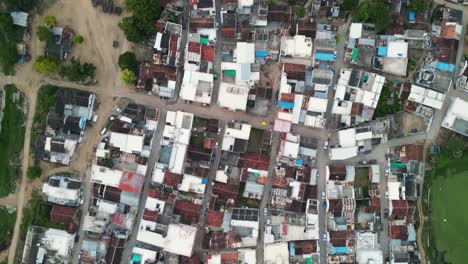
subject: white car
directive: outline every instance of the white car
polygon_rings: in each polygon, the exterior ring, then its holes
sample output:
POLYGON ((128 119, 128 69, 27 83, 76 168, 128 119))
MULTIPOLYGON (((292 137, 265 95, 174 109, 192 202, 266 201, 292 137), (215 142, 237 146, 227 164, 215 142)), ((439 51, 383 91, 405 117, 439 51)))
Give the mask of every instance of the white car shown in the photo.
POLYGON ((387 199, 389 199, 389 194, 387 190, 385 193, 385 199, 389 200, 387 199))
POLYGON ((324 145, 324 149, 328 149, 329 143, 329 141, 325 141, 324 145))
POLYGON ((328 239, 327 233, 324 233, 323 236, 323 240, 325 241, 329 240, 328 239))
POLYGON ((322 199, 325 199, 326 197, 326 196, 325 192, 322 192, 322 199))

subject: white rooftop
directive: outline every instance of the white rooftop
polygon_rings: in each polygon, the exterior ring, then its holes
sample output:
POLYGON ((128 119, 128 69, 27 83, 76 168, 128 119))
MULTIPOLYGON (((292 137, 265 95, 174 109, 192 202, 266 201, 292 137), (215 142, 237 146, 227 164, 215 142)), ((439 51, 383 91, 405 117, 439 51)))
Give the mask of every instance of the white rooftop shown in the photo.
POLYGON ((411 85, 411 91, 408 100, 416 102, 435 109, 441 109, 443 102, 445 98, 445 94, 430 89, 424 88, 420 86, 415 85, 411 85))
POLYGON ((289 256, 288 243, 286 242, 281 242, 279 243, 265 244, 264 253, 264 263, 267 264, 284 264, 289 263, 289 256))
POLYGON ((358 147, 356 145, 355 147, 351 147, 335 148, 331 148, 330 151, 330 159, 333 160, 343 160, 351 158, 357 156, 358 151, 358 147))
POLYGON ((143 143, 144 137, 141 135, 125 134, 117 132, 111 132, 110 137, 110 139, 109 143, 113 146, 119 148, 122 152, 131 153, 141 153, 143 149, 143 143))
POLYGON ((465 101, 457 97, 451 97, 451 103, 449 107, 445 117, 443 121, 442 126, 455 131, 463 135, 468 136, 468 130, 467 132, 468 123, 467 125, 468 119, 468 102, 465 101), (459 125, 454 127, 454 124, 459 125))
POLYGON ((184 174, 181 184, 178 186, 178 190, 186 192, 191 192, 199 194, 204 194, 206 186, 206 185, 202 183, 202 178, 187 174, 184 174))
POLYGON ((309 100, 307 108, 308 111, 323 113, 326 112, 328 103, 328 100, 323 98, 310 97, 309 100))
POLYGON ((221 82, 219 89, 218 104, 221 107, 229 109, 234 111, 238 110, 245 111, 247 106, 248 97, 249 89, 246 85, 240 85, 229 83, 221 82))
POLYGON ((113 170, 106 167, 101 166, 94 164, 91 169, 91 182, 94 182, 109 186, 115 187, 118 188, 120 181, 120 180, 123 175, 123 171, 117 170, 113 170))
POLYGON ((356 39, 361 38, 362 34, 362 30, 363 26, 362 23, 352 23, 350 27, 350 30, 349 37, 352 38, 356 39))
POLYGON ((407 42, 399 41, 390 41, 392 42, 388 42, 387 53, 387 57, 396 58, 407 58, 408 52, 408 44, 407 42))
POLYGON ((239 42, 237 42, 237 47, 236 51, 237 55, 237 63, 251 63, 249 64, 255 63, 255 43, 239 42))
POLYGON ((183 100, 193 101, 201 103, 210 104, 211 102, 211 96, 213 85, 213 81, 214 79, 213 74, 206 73, 194 71, 185 70, 183 80, 181 85, 180 96, 183 100))
POLYGON ((70 234, 64 230, 60 230, 51 228, 44 233, 43 241, 49 251, 50 250, 57 251, 58 254, 62 256, 68 256, 73 248, 74 242, 75 234, 70 234))
POLYGON ((281 51, 282 55, 287 56, 297 57, 304 58, 312 58, 312 38, 301 35, 296 35, 294 36, 283 36, 281 39, 281 51))

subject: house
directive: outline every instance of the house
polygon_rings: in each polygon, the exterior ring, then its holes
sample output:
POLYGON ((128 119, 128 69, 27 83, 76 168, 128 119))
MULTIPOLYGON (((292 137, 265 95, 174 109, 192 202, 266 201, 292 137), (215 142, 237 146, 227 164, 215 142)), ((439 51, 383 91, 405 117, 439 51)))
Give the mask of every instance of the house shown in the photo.
POLYGON ((205 73, 202 72, 185 70, 180 92, 180 98, 187 101, 200 103, 205 105, 211 103, 211 97, 213 86, 214 78, 213 74, 205 73))
POLYGON ((70 224, 74 222, 73 220, 78 210, 77 208, 61 206, 54 205, 56 206, 53 206, 50 214, 50 218, 53 223, 55 223, 70 224))
POLYGON ((25 12, 17 11, 13 11, 15 12, 11 12, 10 14, 13 20, 13 24, 19 26, 23 27, 27 27, 29 22, 29 14, 25 12))
POLYGON ((176 76, 176 70, 177 68, 165 65, 160 64, 156 64, 145 62, 140 66, 139 78, 136 87, 139 89, 144 89, 164 98, 172 98, 175 92, 176 76))
POLYGON ((71 52, 72 44, 72 38, 74 34, 73 30, 68 27, 60 27, 56 26, 52 28, 53 36, 47 41, 45 51, 46 56, 55 58, 61 60, 65 60, 71 52))
POLYGON ((281 54, 282 56, 298 58, 312 58, 312 38, 301 35, 295 35, 294 37, 288 36, 283 36, 281 40, 281 54))
POLYGON ((196 236, 198 231, 196 227, 180 224, 176 224, 170 223, 167 228, 167 232, 164 236, 156 231, 156 223, 152 224, 147 221, 141 221, 140 226, 137 237, 138 241, 160 248, 167 252, 178 255, 189 257, 193 256, 193 249, 195 241, 196 236))
POLYGON ((226 126, 223 138, 222 146, 222 150, 234 152, 238 153, 242 153, 246 151, 248 141, 250 137, 251 125, 246 123, 236 122, 229 122, 226 126))
POLYGON ((468 109, 468 102, 465 101, 458 97, 451 97, 451 103, 446 114, 441 126, 456 132, 464 136, 468 136, 468 112, 465 111, 468 109))
POLYGON ((61 205, 72 206, 79 206, 81 199, 81 180, 62 176, 54 175, 54 176, 49 177, 49 181, 43 184, 42 191, 47 197, 48 202, 49 202, 61 205))
POLYGON ((22 263, 68 263, 74 244, 75 234, 70 234, 65 231, 51 228, 46 228, 33 225, 29 226, 25 240, 25 244, 22 257, 22 263))

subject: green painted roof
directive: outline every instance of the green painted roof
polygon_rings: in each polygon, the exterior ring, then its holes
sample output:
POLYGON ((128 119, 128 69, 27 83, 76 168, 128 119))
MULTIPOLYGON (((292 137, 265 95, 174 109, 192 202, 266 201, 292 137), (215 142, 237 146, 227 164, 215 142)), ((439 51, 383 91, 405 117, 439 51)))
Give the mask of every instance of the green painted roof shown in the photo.
POLYGON ((223 70, 224 74, 226 74, 228 76, 236 76, 236 71, 234 70, 223 70))
POLYGON ((357 60, 358 52, 358 48, 354 48, 352 53, 351 55, 351 59, 352 61, 356 61, 357 60))

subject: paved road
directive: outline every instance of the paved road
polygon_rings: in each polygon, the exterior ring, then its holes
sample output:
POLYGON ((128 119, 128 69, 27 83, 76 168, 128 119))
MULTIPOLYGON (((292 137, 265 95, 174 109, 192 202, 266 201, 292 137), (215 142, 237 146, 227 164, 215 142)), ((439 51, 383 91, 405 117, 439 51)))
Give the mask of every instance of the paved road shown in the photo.
POLYGON ((275 170, 276 162, 280 144, 280 135, 278 132, 274 132, 272 138, 270 157, 268 172, 268 179, 265 185, 263 194, 259 209, 259 228, 258 241, 256 253, 257 263, 264 263, 263 259, 264 257, 264 247, 265 225, 265 218, 264 209, 268 207, 268 203, 269 203, 272 186, 272 179, 275 174, 275 170))

